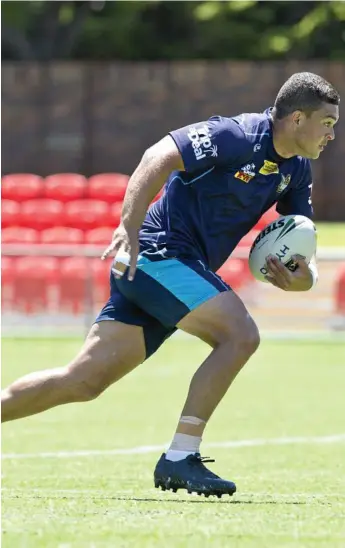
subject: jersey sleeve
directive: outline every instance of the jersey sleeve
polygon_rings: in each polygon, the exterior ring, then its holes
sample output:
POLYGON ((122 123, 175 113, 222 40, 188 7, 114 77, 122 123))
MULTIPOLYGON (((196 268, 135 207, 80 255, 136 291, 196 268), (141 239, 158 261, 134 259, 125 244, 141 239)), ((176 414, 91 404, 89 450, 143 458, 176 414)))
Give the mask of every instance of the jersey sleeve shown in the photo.
POLYGON ((230 165, 236 163, 243 157, 245 158, 248 147, 246 138, 242 130, 236 122, 232 119, 219 116, 214 116, 206 121, 193 124, 170 132, 171 136, 174 140, 182 157, 186 171, 192 173, 197 171, 204 170, 219 165, 230 165))
POLYGON ((312 219, 313 215, 312 198, 312 175, 310 162, 306 160, 306 164, 303 169, 302 175, 297 185, 291 188, 277 203, 276 209, 279 214, 284 215, 296 214, 297 215, 302 215, 312 219))

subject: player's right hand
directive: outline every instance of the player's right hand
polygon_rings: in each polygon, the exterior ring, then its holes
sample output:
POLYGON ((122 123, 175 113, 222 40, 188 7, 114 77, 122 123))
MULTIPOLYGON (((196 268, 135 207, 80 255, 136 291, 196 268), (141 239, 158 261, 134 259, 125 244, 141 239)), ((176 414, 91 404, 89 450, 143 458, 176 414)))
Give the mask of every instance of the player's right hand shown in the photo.
MULTIPOLYGON (((104 260, 111 254, 115 254, 120 250, 125 252, 129 254, 130 259, 129 263, 128 280, 131 281, 134 279, 137 263, 137 259, 139 251, 139 246, 138 235, 137 231, 130 231, 123 226, 122 222, 115 230, 113 234, 112 241, 102 254, 101 259, 104 260)), ((119 278, 121 274, 116 274, 116 277, 119 278)))

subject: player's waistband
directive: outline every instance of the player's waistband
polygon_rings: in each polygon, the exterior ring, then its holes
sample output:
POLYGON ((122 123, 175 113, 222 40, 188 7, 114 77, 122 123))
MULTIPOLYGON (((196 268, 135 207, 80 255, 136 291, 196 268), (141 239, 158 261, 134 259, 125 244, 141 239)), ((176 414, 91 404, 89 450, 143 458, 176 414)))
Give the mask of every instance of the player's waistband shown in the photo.
MULTIPOLYGON (((130 262, 130 257, 129 253, 123 251, 119 251, 116 255, 113 262, 111 270, 116 275, 123 275, 126 270, 129 266, 130 262)), ((139 267, 145 264, 153 262, 148 258, 139 253, 137 259, 137 266, 139 267)))

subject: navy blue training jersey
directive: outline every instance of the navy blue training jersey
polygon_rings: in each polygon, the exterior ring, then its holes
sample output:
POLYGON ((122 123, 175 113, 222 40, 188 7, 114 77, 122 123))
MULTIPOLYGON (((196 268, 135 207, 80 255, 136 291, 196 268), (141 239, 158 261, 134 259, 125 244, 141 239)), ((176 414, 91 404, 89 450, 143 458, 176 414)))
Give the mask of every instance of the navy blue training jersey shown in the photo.
POLYGON ((243 236, 248 233, 264 213, 275 203, 277 211, 282 215, 297 214, 312 217, 311 194, 312 179, 309 160, 298 156, 285 160, 275 152, 273 145, 271 109, 267 109, 264 113, 244 114, 233 118, 213 116, 206 121, 193 124, 171 132, 173 138, 183 159, 185 171, 173 171, 166 182, 163 197, 150 207, 140 232, 140 253, 153 260, 175 257, 201 260, 208 267, 215 271, 225 262, 243 236))

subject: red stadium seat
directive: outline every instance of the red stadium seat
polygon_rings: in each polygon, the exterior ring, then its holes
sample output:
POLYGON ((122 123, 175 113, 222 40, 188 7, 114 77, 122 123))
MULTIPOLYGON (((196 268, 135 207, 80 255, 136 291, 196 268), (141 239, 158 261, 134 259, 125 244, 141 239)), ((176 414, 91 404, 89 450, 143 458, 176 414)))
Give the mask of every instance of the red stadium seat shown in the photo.
POLYGON ((3 228, 11 226, 15 226, 20 224, 20 218, 21 220, 20 211, 20 205, 16 202, 12 200, 3 199, 1 203, 1 218, 2 224, 1 222, 3 228))
POLYGON ((129 178, 127 175, 115 173, 104 173, 95 175, 89 178, 87 189, 87 198, 102 200, 112 203, 119 201, 122 202, 125 194, 129 178))
POLYGON ((246 284, 250 281, 254 280, 250 272, 247 259, 228 259, 226 262, 217 272, 222 278, 232 289, 237 290, 246 284))
POLYGON ((161 190, 153 199, 151 203, 153 203, 159 200, 163 194, 164 192, 164 191, 162 188, 161 190))
POLYGON ((39 233, 35 230, 31 228, 27 228, 15 226, 11 227, 3 228, 1 237, 2 243, 19 243, 28 244, 37 243, 39 240, 39 233))
POLYGON ((93 302, 96 303, 99 308, 103 307, 108 300, 110 296, 110 288, 109 284, 111 261, 102 261, 98 258, 94 258, 96 259, 91 259, 91 266, 93 289, 93 302))
POLYGON ((14 293, 15 264, 15 259, 11 257, 2 256, 1 261, 1 303, 3 311, 13 311, 14 293))
POLYGON ((103 306, 109 298, 110 294, 109 284, 110 268, 110 261, 104 262, 98 258, 72 257, 61 260, 60 273, 60 306, 64 311, 75 314, 79 314, 86 311, 90 311, 94 309, 96 302, 98 307, 103 306))
POLYGON ((89 230, 99 226, 103 226, 105 222, 108 222, 109 212, 109 206, 107 202, 96 200, 78 200, 70 202, 65 205, 65 225, 84 230, 89 230))
POLYGON ((84 233, 82 230, 75 228, 57 226, 43 230, 40 234, 40 239, 41 243, 50 244, 80 244, 84 242, 84 233))
POLYGON ((42 230, 56 225, 63 225, 63 205, 61 202, 54 200, 42 199, 40 200, 30 200, 21 204, 20 217, 20 225, 42 230))
POLYGON ((2 198, 13 200, 19 202, 28 200, 41 198, 43 194, 43 182, 42 178, 36 175, 23 173, 24 174, 11 174, 7 175, 2 178, 1 190, 2 198))
POLYGON ((122 202, 118 202, 113 204, 110 208, 109 221, 114 228, 114 229, 120 224, 122 209, 122 202))
POLYGON ((70 257, 61 261, 60 266, 60 307, 65 311, 70 313, 77 314, 84 312, 89 308, 91 309, 92 301, 92 280, 93 276, 92 272, 90 259, 83 257, 70 257))
POLYGON ((243 237, 240 241, 238 245, 239 247, 250 248, 255 239, 258 235, 260 232, 259 230, 253 229, 243 237))
POLYGON ((63 173, 59 174, 56 174, 46 177, 44 183, 44 198, 58 200, 64 202, 81 199, 85 197, 87 183, 86 179, 83 175, 71 173, 63 173))
POLYGON ((335 284, 335 310, 337 314, 341 315, 345 315, 345 267, 341 267, 338 272, 335 284))
POLYGON ((54 295, 56 295, 56 291, 58 279, 58 259, 51 257, 28 256, 17 259, 15 265, 14 298, 15 308, 29 314, 38 312, 49 311, 54 303, 54 295))
POLYGON ((276 206, 274 204, 269 210, 264 213, 254 228, 260 231, 268 224, 269 224, 275 220, 279 217, 279 215, 276 210, 276 206))
POLYGON ((85 237, 85 243, 90 244, 100 244, 105 245, 109 244, 112 238, 112 235, 115 227, 99 227, 86 232, 85 237))

